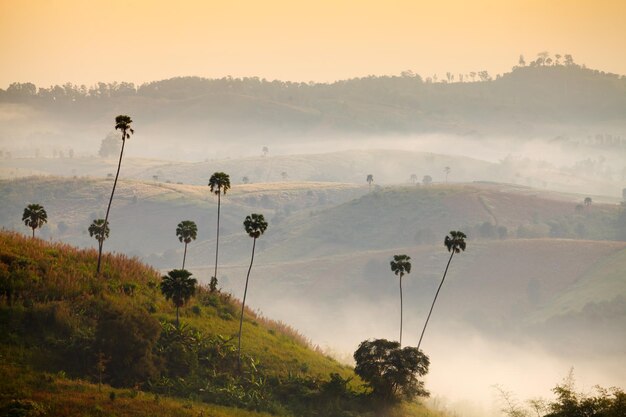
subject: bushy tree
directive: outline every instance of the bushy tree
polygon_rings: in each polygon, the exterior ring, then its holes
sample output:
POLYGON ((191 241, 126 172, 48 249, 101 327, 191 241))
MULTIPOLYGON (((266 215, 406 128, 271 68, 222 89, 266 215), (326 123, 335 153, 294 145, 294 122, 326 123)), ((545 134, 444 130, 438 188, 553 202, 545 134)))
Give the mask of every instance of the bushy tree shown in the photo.
POLYGON ((424 383, 418 379, 427 374, 429 365, 429 358, 415 347, 406 347, 402 349, 398 342, 381 339, 363 341, 353 355, 356 362, 355 373, 372 389, 371 396, 386 402, 395 402, 403 399, 410 400, 418 396, 429 396, 428 392, 424 388, 424 383))
POLYGON ((168 300, 172 300, 176 309, 176 322, 177 328, 180 324, 179 321, 179 308, 183 306, 195 293, 197 281, 195 278, 191 278, 192 274, 188 271, 183 269, 175 269, 168 272, 168 274, 162 277, 162 281, 160 285, 161 291, 168 300))
POLYGON ((35 230, 43 226, 47 221, 47 213, 44 207, 38 204, 29 204, 24 210, 23 214, 22 219, 26 226, 32 228, 32 237, 35 238, 35 230))

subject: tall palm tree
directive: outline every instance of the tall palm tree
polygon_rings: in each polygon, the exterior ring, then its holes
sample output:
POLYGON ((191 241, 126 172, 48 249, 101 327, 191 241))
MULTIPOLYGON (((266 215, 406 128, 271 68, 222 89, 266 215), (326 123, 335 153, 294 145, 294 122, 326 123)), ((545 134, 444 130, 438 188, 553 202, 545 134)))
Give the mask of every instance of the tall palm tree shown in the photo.
POLYGON ((196 223, 190 220, 184 220, 177 225, 176 231, 176 235, 179 239, 180 242, 184 242, 185 245, 184 250, 184 255, 183 260, 182 269, 185 269, 185 262, 186 258, 187 246, 192 240, 196 240, 197 236, 197 227, 196 223))
MULTIPOLYGON (((122 135, 122 145, 116 174, 112 190, 107 209, 105 216, 104 222, 108 227, 108 218, 115 190, 119 175, 124 149, 126 139, 129 139, 131 134, 134 134, 134 131, 131 127, 132 120, 130 116, 124 115, 118 115, 115 120, 115 129, 121 131, 122 135)), ((97 273, 100 273, 101 257, 101 250, 100 250, 97 267, 97 273)))
POLYGON ((403 308, 402 285, 402 279, 405 273, 408 274, 410 273, 411 269, 410 257, 404 254, 402 255, 394 255, 393 259, 390 263, 391 270, 395 275, 399 276, 400 292, 400 336, 399 340, 400 348, 402 345, 402 337, 403 315, 403 308))
POLYGON ((176 326, 179 327, 179 308, 183 306, 195 293, 197 281, 195 278, 191 278, 191 273, 184 269, 175 269, 168 272, 168 274, 162 277, 162 281, 160 285, 161 291, 167 300, 172 300, 176 308, 176 326))
POLYGON ((249 268, 247 274, 242 305, 238 338, 238 359, 239 367, 241 367, 241 342, 242 326, 249 278, 254 258, 256 240, 264 233, 268 226, 268 224, 265 220, 263 214, 251 214, 246 217, 244 223, 244 228, 246 232, 253 240, 252 254, 249 268))
POLYGON ((104 239, 108 238, 110 230, 107 222, 103 219, 95 219, 89 227, 88 231, 91 237, 95 237, 98 242, 99 249, 98 250, 98 257, 97 268, 98 274, 100 270, 101 257, 104 239))
POLYGON ((42 227, 44 223, 47 223, 47 213, 43 206, 36 204, 29 204, 24 210, 22 220, 26 225, 32 229, 32 237, 35 238, 35 229, 42 227))
POLYGON ((366 178, 366 182, 368 182, 369 186, 370 191, 371 189, 371 185, 374 180, 373 175, 374 174, 368 174, 366 178))
POLYGON ((230 189, 230 180, 229 175, 223 172, 215 172, 211 177, 209 181, 210 191, 217 195, 218 199, 217 231, 215 263, 214 275, 211 279, 211 288, 217 288, 217 276, 218 260, 219 242, 220 220, 221 196, 222 194, 226 194, 227 190, 230 189))
POLYGON ((448 250, 451 254, 445 269, 442 280, 438 288, 436 293, 428 315, 423 329, 419 340, 417 348, 419 349, 423 337, 431 315, 439 293, 442 286, 445 280, 447 272, 453 256, 455 253, 459 253, 466 249, 466 244, 465 240, 467 236, 463 232, 459 231, 451 231, 449 236, 446 236, 444 240, 444 244, 448 250))

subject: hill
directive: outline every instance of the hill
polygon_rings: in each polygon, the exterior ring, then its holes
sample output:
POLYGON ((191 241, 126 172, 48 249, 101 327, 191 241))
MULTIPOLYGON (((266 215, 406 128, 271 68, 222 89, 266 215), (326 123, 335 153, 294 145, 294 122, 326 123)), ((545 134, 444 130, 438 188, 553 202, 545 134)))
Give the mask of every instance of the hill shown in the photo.
MULTIPOLYGON (((267 319, 249 310, 245 314, 243 338, 244 365, 240 375, 236 370, 236 351, 232 341, 238 330, 237 310, 241 306, 227 294, 210 292, 201 286, 190 303, 181 309, 182 327, 173 326, 174 308, 159 292, 157 272, 121 255, 106 255, 102 276, 94 277, 95 251, 79 251, 63 244, 50 244, 3 231, 0 235, 0 320, 4 333, 0 346, 2 383, 0 409, 7 411, 12 407, 28 411, 61 415, 114 412, 120 415, 150 415, 158 406, 165 415, 186 415, 192 410, 226 416, 268 415, 237 410, 231 407, 268 411, 275 415, 307 415, 323 408, 330 416, 343 408, 365 412, 367 406, 349 386, 359 387, 351 369, 312 349, 304 337, 284 324, 267 319), (339 391, 330 392, 330 380, 340 383, 339 391), (332 395, 342 395, 332 401, 332 395), (201 403, 226 405, 221 407, 201 403)), ((417 407, 409 415, 424 416, 425 409, 417 407)))

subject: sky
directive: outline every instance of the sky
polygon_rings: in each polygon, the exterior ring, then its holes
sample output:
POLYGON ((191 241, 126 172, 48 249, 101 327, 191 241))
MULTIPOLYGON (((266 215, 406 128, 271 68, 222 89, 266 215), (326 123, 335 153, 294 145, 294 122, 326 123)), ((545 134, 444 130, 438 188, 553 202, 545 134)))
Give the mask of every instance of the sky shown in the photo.
POLYGON ((138 84, 177 76, 199 76, 211 78, 253 76, 270 79, 325 82, 368 75, 393 75, 409 69, 425 77, 435 74, 442 78, 448 71, 455 74, 486 70, 493 75, 509 71, 522 53, 529 62, 540 51, 573 55, 576 62, 592 68, 626 75, 626 55, 623 44, 626 39, 626 0, 443 0, 433 1, 411 0, 176 0, 0 0, 0 88, 5 88, 12 82, 33 82, 41 87, 68 82, 91 85, 98 81, 130 81, 138 84))

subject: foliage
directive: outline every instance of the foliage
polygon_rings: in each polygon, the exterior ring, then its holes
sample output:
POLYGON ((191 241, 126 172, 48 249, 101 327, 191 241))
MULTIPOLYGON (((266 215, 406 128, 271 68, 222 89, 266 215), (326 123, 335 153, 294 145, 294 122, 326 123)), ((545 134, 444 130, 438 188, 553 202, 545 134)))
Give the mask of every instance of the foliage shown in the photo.
POLYGON ((104 219, 94 219, 91 225, 89 226, 88 230, 90 237, 94 237, 101 245, 105 239, 109 237, 110 229, 107 221, 106 225, 104 219))
POLYGON ((35 229, 42 227, 47 221, 47 213, 43 206, 36 204, 29 204, 24 210, 23 214, 22 219, 26 226, 31 228, 33 233, 34 238, 35 229))
POLYGON ((191 278, 192 274, 188 271, 183 269, 175 269, 168 272, 168 274, 162 277, 162 281, 160 285, 161 291, 167 300, 172 300, 176 309, 176 316, 177 326, 179 323, 179 308, 183 306, 195 294, 197 281, 195 278, 191 278))
POLYGON ((197 227, 196 223, 190 220, 184 220, 177 225, 176 231, 176 235, 181 243, 183 241, 186 245, 197 238, 197 227))
POLYGON ((355 373, 360 376, 371 389, 374 397, 385 402, 394 402, 403 399, 411 400, 417 396, 427 396, 428 392, 424 388, 424 383, 418 379, 428 373, 429 358, 415 347, 401 348, 398 342, 381 339, 363 341, 355 352, 354 357, 356 362, 355 373))

